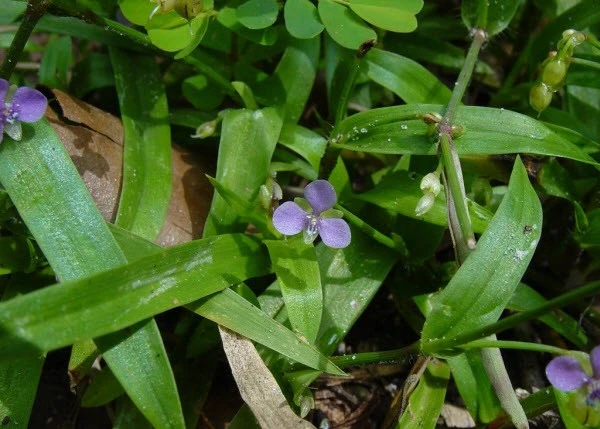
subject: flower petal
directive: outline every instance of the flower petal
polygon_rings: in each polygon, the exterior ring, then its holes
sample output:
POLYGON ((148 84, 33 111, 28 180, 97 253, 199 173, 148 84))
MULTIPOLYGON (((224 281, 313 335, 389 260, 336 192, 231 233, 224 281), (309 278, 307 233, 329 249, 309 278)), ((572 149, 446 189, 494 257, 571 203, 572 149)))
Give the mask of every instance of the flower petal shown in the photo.
POLYGON ((42 118, 47 106, 47 99, 41 92, 31 88, 25 87, 20 87, 15 92, 11 101, 12 105, 12 110, 18 114, 17 120, 24 122, 35 122, 42 118))
POLYGON ((307 185, 304 191, 304 195, 313 209, 313 213, 317 215, 326 210, 333 207, 337 200, 336 192, 331 184, 325 180, 316 180, 307 185))
POLYGON ((546 375, 552 385, 556 388, 562 391, 572 391, 590 382, 590 376, 584 371, 579 362, 575 357, 569 356, 561 356, 552 359, 546 368, 546 375))
POLYGON ((593 371, 594 378, 599 379, 600 379, 600 346, 596 346, 590 353, 590 361, 593 371))
POLYGON ((351 234, 349 226, 344 220, 337 218, 327 218, 323 219, 319 219, 319 223, 318 226, 320 235, 325 245, 334 248, 343 248, 349 246, 351 239, 351 234))
MULTIPOLYGON (((8 91, 10 85, 9 82, 3 79, 0 79, 0 106, 4 105, 5 98, 8 91)), ((0 110, 2 110, 1 106, 0 110)))
POLYGON ((273 214, 273 224, 276 230, 285 235, 294 235, 307 228, 308 221, 307 217, 307 213, 294 202, 288 201, 277 208, 273 214))

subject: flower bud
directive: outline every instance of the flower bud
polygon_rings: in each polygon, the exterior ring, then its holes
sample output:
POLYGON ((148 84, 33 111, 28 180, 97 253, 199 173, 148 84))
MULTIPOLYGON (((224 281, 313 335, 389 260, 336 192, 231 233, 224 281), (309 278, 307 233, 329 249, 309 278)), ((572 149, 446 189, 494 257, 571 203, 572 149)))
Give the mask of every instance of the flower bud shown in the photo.
POLYGON ((433 194, 434 197, 438 195, 441 189, 441 185, 440 180, 438 175, 434 173, 429 173, 424 176, 420 183, 420 189, 425 193, 429 192, 433 194))
POLYGON ((191 135, 192 138, 198 138, 203 139, 214 135, 218 122, 217 120, 213 120, 204 123, 198 126, 194 135, 191 135))
POLYGON ((453 124, 451 127, 451 129, 452 137, 456 139, 456 138, 460 137, 465 134, 465 130, 464 126, 457 124, 453 124))
POLYGON ((557 57, 555 57, 543 66, 541 77, 542 82, 546 85, 553 90, 558 90, 565 80, 568 68, 568 62, 557 57))
POLYGON ((424 215, 432 208, 435 202, 435 196, 432 192, 428 192, 419 200, 415 209, 415 215, 419 217, 424 215))
POLYGON ((542 83, 537 83, 532 86, 530 91, 529 100, 532 107, 537 111, 541 113, 544 110, 549 106, 552 100, 552 93, 546 84, 542 83))
POLYGON ((474 180, 471 186, 471 191, 473 195, 473 200, 479 204, 483 206, 488 206, 492 200, 493 194, 493 189, 488 179, 478 178, 474 180))
POLYGON ((182 17, 188 20, 191 20, 205 10, 204 0, 150 0, 157 4, 156 8, 151 12, 150 19, 159 11, 162 13, 167 13, 173 10, 182 17))

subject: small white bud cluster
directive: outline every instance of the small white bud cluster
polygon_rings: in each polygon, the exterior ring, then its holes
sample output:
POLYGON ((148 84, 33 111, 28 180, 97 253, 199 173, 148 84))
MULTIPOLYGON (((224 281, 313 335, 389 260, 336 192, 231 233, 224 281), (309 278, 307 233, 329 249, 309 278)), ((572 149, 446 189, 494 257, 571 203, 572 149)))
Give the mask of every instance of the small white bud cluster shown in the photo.
POLYGON ((432 172, 425 175, 421 181, 420 188, 424 194, 418 202, 415 211, 416 216, 422 216, 428 212, 433 206, 435 202, 435 199, 442 189, 439 176, 437 172, 432 172))

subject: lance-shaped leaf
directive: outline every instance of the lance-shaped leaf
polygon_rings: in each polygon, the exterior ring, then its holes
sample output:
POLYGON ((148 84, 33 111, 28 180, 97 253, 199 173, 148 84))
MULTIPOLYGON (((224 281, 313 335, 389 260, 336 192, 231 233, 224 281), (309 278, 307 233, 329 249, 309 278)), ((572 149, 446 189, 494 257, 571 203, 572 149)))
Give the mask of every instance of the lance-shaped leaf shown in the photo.
MULTIPOLYGON (((563 137, 564 133, 577 135, 574 131, 563 129, 560 135, 542 123, 528 116, 507 110, 474 106, 462 106, 457 109, 456 123, 464 128, 464 134, 456 139, 455 144, 459 155, 526 153, 567 158, 591 164, 597 165, 596 161, 568 139, 563 137)), ((358 151, 379 153, 398 154, 433 155, 437 154, 437 146, 435 138, 428 126, 424 123, 422 116, 429 113, 443 114, 443 105, 412 104, 392 107, 375 109, 354 115, 343 121, 339 133, 332 142, 332 146, 358 151)))
POLYGON ((323 295, 319 270, 314 247, 306 244, 298 237, 285 240, 270 240, 266 242, 283 295, 291 324, 296 329, 311 342, 315 341, 319 330, 323 307, 323 295))
MULTIPOLYGON (((43 121, 23 127, 23 140, 19 143, 6 139, 0 149, 0 179, 47 259, 61 281, 76 281, 88 276, 127 263, 124 255, 114 240, 73 164, 57 136, 49 125, 43 121)), ((131 398, 144 412, 149 420, 158 425, 181 427, 183 420, 174 382, 165 353, 151 356, 152 362, 147 362, 140 356, 140 362, 160 371, 149 376, 137 377, 135 384, 123 383, 131 398), (167 413, 160 413, 160 409, 171 410, 167 413)), ((152 337, 154 343, 162 342, 152 320, 137 328, 144 336, 130 337, 125 333, 119 334, 119 344, 115 346, 115 337, 110 351, 105 358, 116 374, 127 374, 127 363, 138 351, 142 354, 147 346, 144 340, 152 337)), ((24 359, 1 363, 5 370, 7 365, 13 371, 20 371, 23 375, 19 388, 26 391, 36 388, 38 375, 34 363, 41 366, 44 360, 39 358, 41 349, 32 348, 30 343, 25 347, 5 345, 2 351, 19 353, 24 359)), ((18 315, 28 318, 38 314, 37 305, 30 303, 21 308, 18 315)), ((13 416, 22 418, 21 423, 26 424, 29 412, 23 402, 13 416)), ((9 333, 10 328, 6 328, 4 339, 11 336, 11 341, 24 346, 23 339, 15 332, 9 333)), ((63 314, 60 306, 48 310, 44 317, 55 318, 63 314)), ((105 288, 103 283, 87 289, 85 281, 82 287, 91 295, 105 288)), ((31 293, 2 304, 11 306, 20 299, 30 299, 31 293)), ((21 397, 28 397, 28 392, 19 393, 13 390, 12 394, 21 397)), ((81 338, 77 337, 62 345, 71 344, 81 338)), ((73 297, 63 297, 63 301, 67 301, 73 297)))
POLYGON ((152 240, 158 236, 165 218, 171 194, 171 143, 168 108, 165 90, 162 84, 160 71, 153 57, 144 55, 138 55, 111 47, 109 50, 117 87, 124 130, 123 181, 116 224, 152 240))
POLYGON ((30 353, 55 349, 84 339, 96 337, 124 328, 151 316, 196 300, 249 278, 269 273, 269 261, 265 249, 255 240, 248 236, 233 234, 198 240, 164 250, 133 262, 80 280, 70 281, 18 297, 0 305, 0 361, 22 357, 30 353))
POLYGON ((500 316, 515 290, 532 257, 541 234, 542 220, 541 204, 528 179, 527 173, 521 161, 517 158, 509 184, 509 189, 488 228, 479 241, 476 249, 467 259, 444 289, 431 300, 432 309, 426 320, 422 335, 422 349, 431 353, 443 351, 435 348, 435 340, 441 338, 450 339, 458 333, 495 322, 500 316))

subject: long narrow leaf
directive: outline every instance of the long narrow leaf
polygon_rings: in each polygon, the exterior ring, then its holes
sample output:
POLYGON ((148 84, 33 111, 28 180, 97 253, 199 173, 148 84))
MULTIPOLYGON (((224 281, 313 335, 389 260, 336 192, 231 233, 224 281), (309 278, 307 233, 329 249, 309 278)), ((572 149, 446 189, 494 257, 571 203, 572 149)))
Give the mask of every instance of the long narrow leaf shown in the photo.
POLYGON ((234 234, 196 241, 168 249, 120 267, 89 277, 52 286, 14 299, 0 305, 0 360, 15 359, 32 352, 55 349, 77 341, 110 333, 131 325, 153 315, 198 299, 252 277, 269 273, 267 253, 256 240, 246 236, 234 234))
POLYGON ((116 48, 109 49, 117 87, 124 131, 123 175, 119 207, 116 220, 116 224, 151 240, 157 237, 162 227, 167 211, 171 194, 171 142, 168 107, 165 90, 161 82, 161 73, 153 57, 136 54, 116 48))
POLYGON ((423 331, 423 348, 432 351, 440 351, 432 347, 432 340, 443 338, 451 339, 453 335, 475 327, 490 324, 497 320, 514 292, 532 257, 541 234, 542 218, 541 204, 528 179, 527 173, 521 161, 516 159, 508 190, 496 214, 478 243, 475 252, 469 256, 443 291, 432 299, 432 309, 427 318, 423 331))
MULTIPOLYGON (((530 117, 509 110, 472 106, 463 106, 458 108, 455 123, 463 127, 466 133, 456 139, 455 144, 459 155, 526 153, 567 158, 591 164, 597 163, 581 149, 540 122, 530 117)), ((412 104, 393 107, 375 109, 354 115, 343 121, 339 135, 335 137, 335 146, 351 150, 368 152, 398 154, 433 155, 437 153, 437 143, 429 127, 422 119, 422 115, 430 113, 444 113, 441 105, 412 104)))

